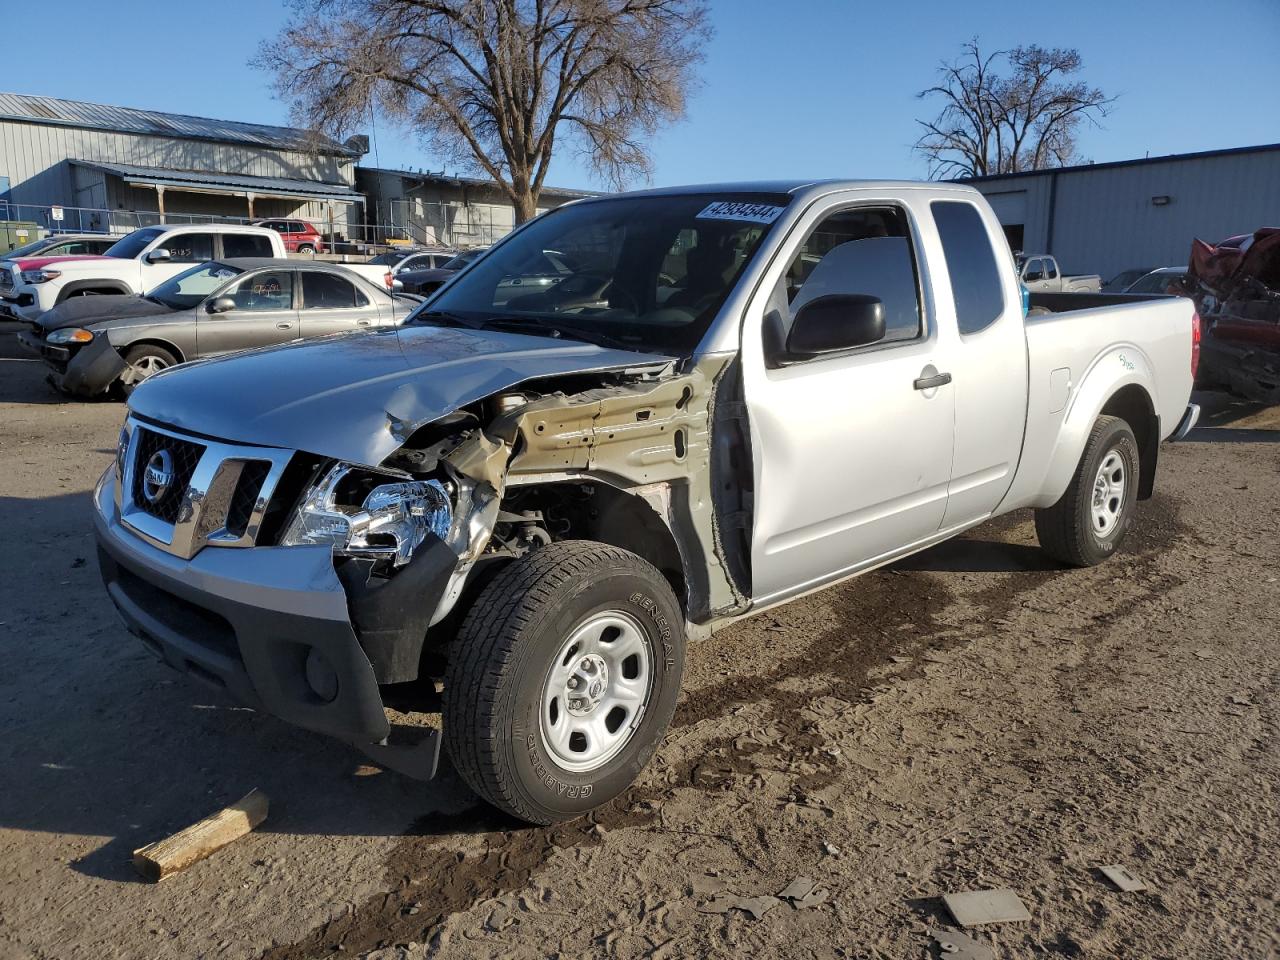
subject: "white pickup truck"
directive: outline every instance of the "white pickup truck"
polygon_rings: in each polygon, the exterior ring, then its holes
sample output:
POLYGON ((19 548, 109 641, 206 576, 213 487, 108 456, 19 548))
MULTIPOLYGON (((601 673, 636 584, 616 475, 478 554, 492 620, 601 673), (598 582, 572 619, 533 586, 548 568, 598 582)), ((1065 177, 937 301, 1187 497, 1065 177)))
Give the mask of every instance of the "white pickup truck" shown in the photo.
POLYGON ((10 313, 30 322, 70 297, 111 294, 143 294, 196 264, 215 259, 254 257, 286 257, 285 248, 279 232, 259 227, 218 224, 195 224, 143 227, 121 238, 101 256, 79 257, 26 258, 5 265, 9 283, 1 289, 10 313))
POLYGON ((1118 549, 1155 482, 1160 442, 1183 435, 1198 416, 1189 399, 1198 352, 1199 321, 1185 298, 1030 294, 1040 312, 1032 318, 998 222, 979 192, 961 186, 851 181, 663 189, 573 202, 528 223, 471 263, 398 329, 252 352, 178 367, 149 378, 132 395, 115 462, 96 487, 94 516, 104 583, 128 627, 163 661, 291 723, 353 743, 381 764, 421 777, 433 776, 442 740, 462 778, 489 802, 540 824, 576 816, 626 790, 658 746, 674 712, 688 639, 928 547, 999 514, 1032 507, 1042 547, 1065 565, 1097 564, 1118 549), (511 298, 507 281, 543 250, 562 251, 573 272, 553 286, 511 298), (442 738, 429 725, 392 725, 384 705, 441 715, 442 738))
POLYGON ((1020 255, 1017 259, 1020 280, 1027 289, 1033 292, 1100 292, 1102 288, 1101 275, 1063 275, 1054 257, 1047 255, 1020 255))

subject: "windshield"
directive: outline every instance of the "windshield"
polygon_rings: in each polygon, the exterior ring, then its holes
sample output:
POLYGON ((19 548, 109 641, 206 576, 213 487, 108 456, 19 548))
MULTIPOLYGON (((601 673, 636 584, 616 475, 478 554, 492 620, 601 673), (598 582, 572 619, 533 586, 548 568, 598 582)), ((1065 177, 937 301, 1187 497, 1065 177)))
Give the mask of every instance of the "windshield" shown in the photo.
POLYGON ((152 227, 138 229, 122 238, 105 251, 105 256, 127 259, 136 259, 147 246, 164 232, 163 228, 152 227))
POLYGON ((456 271, 460 270, 478 257, 484 250, 473 250, 457 255, 449 260, 443 265, 442 269, 456 271))
POLYGON ((26 256, 30 256, 54 245, 57 241, 57 237, 50 237, 37 240, 11 250, 5 253, 0 254, 0 258, 7 259, 18 259, 26 256))
POLYGON ((228 265, 214 261, 196 266, 164 282, 147 293, 147 298, 176 310, 191 309, 243 271, 228 265))
POLYGON ((471 324, 540 327, 576 339, 618 342, 631 349, 689 353, 697 343, 790 198, 785 195, 686 194, 666 196, 634 196, 568 205, 531 222, 443 289, 425 308, 422 316, 446 315, 471 324))
POLYGON ((408 254, 400 252, 387 252, 374 257, 368 261, 369 264, 387 266, 394 266, 402 260, 406 258, 408 254))
POLYGON ((1177 282, 1182 275, 1181 271, 1157 271, 1147 274, 1136 281, 1125 291, 1131 293, 1164 293, 1169 286, 1177 282))

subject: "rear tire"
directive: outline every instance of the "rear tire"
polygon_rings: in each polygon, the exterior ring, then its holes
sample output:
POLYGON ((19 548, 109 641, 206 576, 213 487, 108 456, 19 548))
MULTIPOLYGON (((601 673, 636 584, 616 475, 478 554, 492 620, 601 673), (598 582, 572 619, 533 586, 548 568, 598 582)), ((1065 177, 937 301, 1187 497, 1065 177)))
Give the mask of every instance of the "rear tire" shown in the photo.
POLYGON ((177 365, 179 361, 170 351, 162 347, 150 344, 142 344, 128 350, 124 359, 135 371, 136 379, 131 383, 121 383, 121 389, 126 397, 130 396, 139 383, 164 369, 177 365))
POLYGON ((1096 420, 1070 485, 1056 504, 1035 512, 1035 527, 1041 548, 1060 561, 1078 567, 1097 565, 1112 555, 1124 539, 1132 523, 1138 488, 1140 461, 1137 440, 1128 424, 1119 418, 1103 415, 1096 420))
POLYGON ((619 548, 588 541, 567 541, 548 545, 509 564, 488 583, 473 603, 451 648, 444 692, 443 723, 445 745, 462 779, 485 801, 527 822, 543 824, 574 818, 616 797, 630 786, 655 751, 672 720, 682 674, 685 638, 683 613, 665 577, 643 559, 619 548))
POLYGON ((316 253, 316 248, 310 244, 301 244, 298 248, 298 253, 307 254, 312 254, 316 253))

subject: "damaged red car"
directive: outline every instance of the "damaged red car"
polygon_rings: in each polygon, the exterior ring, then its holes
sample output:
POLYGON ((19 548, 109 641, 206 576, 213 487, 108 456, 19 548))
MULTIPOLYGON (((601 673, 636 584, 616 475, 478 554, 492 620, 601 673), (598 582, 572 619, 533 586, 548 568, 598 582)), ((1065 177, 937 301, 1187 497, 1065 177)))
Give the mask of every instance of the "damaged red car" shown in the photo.
POLYGON ((1280 228, 1262 228, 1249 235, 1230 238, 1216 245, 1194 240, 1185 283, 1205 326, 1198 382, 1201 387, 1221 386, 1245 398, 1269 404, 1280 404, 1280 228))

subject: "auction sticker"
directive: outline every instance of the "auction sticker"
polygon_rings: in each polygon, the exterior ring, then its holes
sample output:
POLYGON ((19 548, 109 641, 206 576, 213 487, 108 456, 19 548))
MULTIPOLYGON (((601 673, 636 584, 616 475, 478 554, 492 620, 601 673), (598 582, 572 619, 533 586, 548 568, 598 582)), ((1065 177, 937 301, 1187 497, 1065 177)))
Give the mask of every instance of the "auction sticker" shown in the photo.
POLYGON ((730 201, 718 201, 710 204, 697 215, 697 219, 724 220, 766 224, 773 223, 785 208, 771 204, 730 201))

